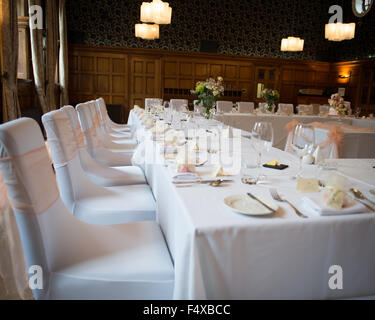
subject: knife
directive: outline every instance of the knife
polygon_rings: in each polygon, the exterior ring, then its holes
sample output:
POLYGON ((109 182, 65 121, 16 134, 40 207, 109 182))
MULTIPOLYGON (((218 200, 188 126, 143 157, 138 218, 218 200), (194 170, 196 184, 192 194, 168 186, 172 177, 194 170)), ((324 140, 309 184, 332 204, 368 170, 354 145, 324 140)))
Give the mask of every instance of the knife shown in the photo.
POLYGON ((248 196, 253 199, 257 201, 261 204, 266 208, 272 212, 274 212, 272 213, 276 212, 276 210, 272 208, 262 201, 257 197, 251 194, 252 193, 247 193, 248 196))
MULTIPOLYGON (((208 180, 201 180, 183 181, 172 181, 173 184, 191 184, 195 183, 202 184, 214 182, 220 179, 210 179, 208 180)), ((222 179, 223 183, 228 182, 234 182, 234 180, 230 179, 222 179)))

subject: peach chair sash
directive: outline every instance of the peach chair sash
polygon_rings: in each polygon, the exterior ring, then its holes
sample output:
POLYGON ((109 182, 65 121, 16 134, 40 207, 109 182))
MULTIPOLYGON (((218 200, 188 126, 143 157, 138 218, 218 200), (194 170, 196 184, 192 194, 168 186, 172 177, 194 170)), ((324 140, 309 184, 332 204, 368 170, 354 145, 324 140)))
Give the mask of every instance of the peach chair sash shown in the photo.
MULTIPOLYGON (((340 127, 336 124, 324 123, 315 122, 309 124, 316 128, 320 128, 328 130, 329 132, 326 140, 315 145, 319 146, 321 148, 331 148, 330 154, 330 158, 339 158, 340 151, 343 141, 343 132, 340 127)), ((285 149, 285 151, 290 153, 294 153, 292 148, 293 130, 299 123, 296 119, 287 124, 285 128, 289 133, 285 149)))
POLYGON ((70 119, 68 117, 64 118, 57 118, 44 121, 45 128, 48 132, 48 140, 51 150, 52 157, 54 166, 56 169, 65 166, 78 155, 78 147, 77 142, 70 123, 70 119))
POLYGON ((80 125, 78 124, 74 129, 74 134, 76 138, 77 145, 79 149, 86 149, 87 146, 85 140, 85 134, 81 129, 80 125))
POLYGON ((1 257, 0 262, 0 282, 2 282, 3 286, 2 290, 0 290, 0 299, 32 299, 32 293, 28 285, 28 276, 24 254, 19 232, 13 211, 10 204, 5 183, 0 171, 0 253, 1 257))
POLYGON ((9 200, 12 207, 17 211, 24 214, 38 215, 43 213, 55 203, 59 198, 59 194, 56 183, 51 187, 50 178, 51 172, 44 169, 51 166, 47 150, 45 146, 32 150, 24 154, 11 157, 4 156, 6 150, 1 150, 2 157, 0 159, 0 168, 3 174, 3 178, 9 192, 12 196, 9 200), (19 168, 28 168, 26 172, 19 168), (37 182, 37 188, 34 186, 37 182))
POLYGON ((95 126, 91 126, 89 130, 84 131, 84 135, 87 137, 88 135, 90 140, 91 138, 91 144, 89 144, 86 146, 90 149, 95 149, 102 146, 102 144, 100 140, 98 139, 96 131, 95 126))

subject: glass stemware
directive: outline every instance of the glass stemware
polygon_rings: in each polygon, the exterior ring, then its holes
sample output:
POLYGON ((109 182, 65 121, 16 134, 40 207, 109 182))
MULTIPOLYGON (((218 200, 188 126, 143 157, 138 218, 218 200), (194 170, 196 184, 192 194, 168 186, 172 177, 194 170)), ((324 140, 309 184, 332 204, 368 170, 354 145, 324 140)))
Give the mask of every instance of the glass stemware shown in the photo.
POLYGON ((262 167, 262 154, 266 151, 268 153, 273 145, 274 136, 272 124, 268 122, 257 122, 254 126, 251 133, 252 146, 257 154, 258 158, 257 164, 258 172, 257 182, 258 181, 266 180, 266 176, 261 172, 263 172, 262 167))
POLYGON ((302 163, 303 157, 311 152, 315 144, 315 131, 313 126, 304 124, 300 124, 295 127, 293 134, 292 141, 292 148, 296 154, 299 158, 299 169, 297 175, 293 178, 297 179, 301 178, 303 172, 302 163))

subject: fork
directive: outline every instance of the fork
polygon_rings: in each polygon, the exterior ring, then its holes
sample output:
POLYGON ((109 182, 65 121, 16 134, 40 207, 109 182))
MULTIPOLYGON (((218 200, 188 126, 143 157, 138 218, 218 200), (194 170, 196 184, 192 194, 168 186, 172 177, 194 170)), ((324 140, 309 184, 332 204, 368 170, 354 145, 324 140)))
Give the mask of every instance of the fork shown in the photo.
POLYGON ((289 204, 294 210, 299 217, 304 218, 308 218, 308 217, 301 213, 292 203, 285 199, 282 199, 278 193, 276 189, 270 189, 270 192, 273 199, 278 202, 283 202, 289 204))

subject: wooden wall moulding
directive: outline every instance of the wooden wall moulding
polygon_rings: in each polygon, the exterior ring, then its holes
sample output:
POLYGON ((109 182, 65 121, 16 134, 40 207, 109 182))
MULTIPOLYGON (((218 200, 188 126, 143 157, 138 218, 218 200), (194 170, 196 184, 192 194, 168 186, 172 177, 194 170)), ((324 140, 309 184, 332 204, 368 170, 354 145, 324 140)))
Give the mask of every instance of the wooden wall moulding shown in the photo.
POLYGON ((224 100, 237 101, 249 101, 260 102, 259 91, 262 87, 271 87, 280 91, 281 102, 297 104, 301 99, 298 94, 300 89, 320 89, 325 92, 333 92, 342 87, 346 88, 346 98, 356 106, 363 106, 367 113, 375 110, 375 74, 374 59, 335 63, 254 57, 192 52, 181 52, 158 50, 115 47, 95 47, 83 45, 71 45, 69 51, 70 81, 70 97, 72 103, 78 103, 102 96, 110 104, 121 104, 126 110, 125 115, 134 104, 144 106, 144 99, 148 97, 159 97, 167 100, 173 98, 185 98, 191 102, 196 98, 190 94, 190 90, 194 88, 196 82, 212 77, 223 76, 225 81, 225 93, 224 100), (364 83, 365 89, 361 88, 364 83))

